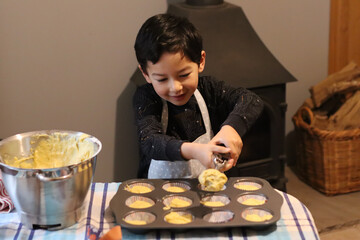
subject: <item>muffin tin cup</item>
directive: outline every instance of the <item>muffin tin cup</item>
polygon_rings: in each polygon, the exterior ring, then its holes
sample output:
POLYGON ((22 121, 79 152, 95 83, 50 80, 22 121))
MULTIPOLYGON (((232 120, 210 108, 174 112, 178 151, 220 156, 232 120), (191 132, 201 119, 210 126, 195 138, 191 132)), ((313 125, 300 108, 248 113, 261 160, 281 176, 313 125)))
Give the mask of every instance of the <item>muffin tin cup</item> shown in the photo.
POLYGON ((282 196, 276 191, 271 186, 266 180, 254 177, 233 177, 228 180, 224 189, 218 192, 210 192, 199 189, 199 183, 197 179, 134 179, 123 182, 110 203, 110 208, 113 212, 117 223, 131 231, 140 233, 156 229, 166 229, 172 231, 179 231, 203 228, 209 228, 215 230, 234 227, 262 227, 273 226, 280 218, 280 211, 283 201, 282 196), (127 206, 126 200, 135 195, 154 200, 155 204, 149 208, 143 209, 134 209, 127 206), (191 223, 178 224, 170 223, 165 220, 165 216, 173 211, 180 212, 191 213, 192 219, 191 223), (132 193, 126 190, 131 184, 148 184, 154 187, 152 191, 147 193, 137 194, 132 193), (166 208, 164 201, 169 201, 177 197, 184 200, 187 199, 192 202, 190 206, 178 208, 166 208), (251 206, 241 204, 241 201, 246 200, 250 195, 259 199, 266 199, 263 205, 251 206), (267 214, 271 215, 270 219, 262 221, 250 221, 246 219, 246 215, 257 214, 261 217, 267 214), (234 187, 246 183, 253 183, 261 188, 255 190, 242 190, 234 187), (216 201, 224 201, 226 205, 218 207, 210 207, 203 204, 204 199, 216 201), (139 216, 144 216, 148 219, 145 225, 138 225, 127 222, 126 219, 131 219, 138 220, 139 216), (188 186, 184 192, 168 192, 164 186, 188 186), (138 211, 141 215, 137 215, 138 211))
POLYGON ((170 181, 164 182, 163 186, 162 184, 162 189, 169 193, 182 193, 187 191, 191 189, 191 186, 186 182, 180 180, 178 181, 170 181))
POLYGON ((262 194, 250 193, 246 193, 241 195, 237 198, 237 200, 238 202, 243 205, 250 206, 260 206, 266 204, 267 200, 267 198, 266 196, 262 194))
POLYGON ((136 195, 132 195, 134 196, 131 196, 125 200, 125 205, 128 207, 135 209, 145 209, 150 207, 154 205, 156 203, 150 198, 136 195), (140 202, 143 202, 141 203, 146 204, 145 206, 137 205, 133 205, 140 202))
POLYGON ((202 197, 200 201, 202 205, 209 207, 223 207, 230 203, 231 200, 230 199, 228 196, 220 194, 209 194, 203 197, 202 197))
POLYGON ((234 216, 234 214, 232 211, 228 210, 217 210, 215 211, 214 211, 205 215, 204 215, 203 219, 208 222, 211 223, 226 223, 233 220, 234 216))
POLYGON ((173 208, 183 208, 191 206, 193 203, 192 199, 189 198, 185 196, 179 195, 168 195, 163 198, 162 201, 164 205, 164 208, 162 209, 167 210, 173 208), (177 202, 175 201, 178 200, 177 202), (180 205, 179 203, 180 200, 180 205))
POLYGON ((126 185, 123 186, 124 190, 130 193, 135 194, 144 194, 152 192, 155 188, 155 187, 151 182, 144 180, 135 180, 131 181, 127 181, 126 184, 126 185))

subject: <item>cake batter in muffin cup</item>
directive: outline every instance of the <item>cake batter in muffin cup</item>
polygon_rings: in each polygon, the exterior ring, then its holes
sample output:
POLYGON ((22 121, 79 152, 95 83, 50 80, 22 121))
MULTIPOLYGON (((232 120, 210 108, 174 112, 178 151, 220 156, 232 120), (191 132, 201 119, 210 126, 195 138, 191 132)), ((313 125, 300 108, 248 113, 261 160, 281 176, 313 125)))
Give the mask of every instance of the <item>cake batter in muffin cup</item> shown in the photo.
POLYGON ((125 202, 125 205, 131 208, 140 209, 148 208, 153 206, 154 204, 155 206, 155 201, 150 198, 141 196, 132 196, 128 198, 127 198, 125 202))
POLYGON ((149 212, 139 211, 141 212, 132 212, 126 215, 123 220, 129 224, 136 225, 146 225, 151 223, 155 221, 156 217, 155 215, 149 212))
POLYGON ((156 188, 151 184, 147 182, 133 182, 128 184, 127 184, 125 188, 126 191, 137 194, 143 194, 151 192, 156 188))
POLYGON ((164 184, 162 187, 165 191, 173 193, 179 193, 189 191, 191 187, 187 184, 183 182, 179 182, 173 181, 175 182, 169 182, 164 184))

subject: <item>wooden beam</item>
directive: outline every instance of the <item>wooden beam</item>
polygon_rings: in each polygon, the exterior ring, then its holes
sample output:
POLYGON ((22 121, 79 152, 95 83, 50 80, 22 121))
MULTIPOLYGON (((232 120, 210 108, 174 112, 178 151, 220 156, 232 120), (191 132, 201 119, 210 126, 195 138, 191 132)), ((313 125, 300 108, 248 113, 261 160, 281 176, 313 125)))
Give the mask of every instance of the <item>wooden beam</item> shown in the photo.
POLYGON ((328 72, 329 75, 340 70, 350 62, 353 61, 359 65, 360 65, 360 18, 360 0, 331 0, 330 19, 329 53, 328 72))

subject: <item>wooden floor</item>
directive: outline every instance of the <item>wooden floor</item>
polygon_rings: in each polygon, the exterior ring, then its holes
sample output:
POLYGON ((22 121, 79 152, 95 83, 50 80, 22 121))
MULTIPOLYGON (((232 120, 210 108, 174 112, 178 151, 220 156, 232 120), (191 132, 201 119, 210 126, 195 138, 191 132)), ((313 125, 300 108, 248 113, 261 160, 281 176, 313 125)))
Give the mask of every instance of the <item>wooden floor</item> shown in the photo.
POLYGON ((287 192, 301 201, 311 212, 320 235, 321 240, 327 240, 360 239, 360 192, 357 192, 332 196, 326 196, 311 187, 300 180, 289 167, 286 167, 285 175, 288 179, 287 188, 287 192))

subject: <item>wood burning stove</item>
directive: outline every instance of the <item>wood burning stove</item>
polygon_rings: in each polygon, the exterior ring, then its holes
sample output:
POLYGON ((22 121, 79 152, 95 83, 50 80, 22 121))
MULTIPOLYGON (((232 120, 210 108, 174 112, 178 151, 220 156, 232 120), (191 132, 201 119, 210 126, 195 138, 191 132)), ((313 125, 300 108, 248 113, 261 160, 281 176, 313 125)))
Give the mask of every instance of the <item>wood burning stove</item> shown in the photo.
MULTIPOLYGON (((241 8, 220 0, 187 0, 186 2, 176 3, 170 3, 167 12, 176 15, 186 17, 195 25, 200 32, 204 40, 203 45, 207 55, 205 70, 202 75, 211 75, 230 84, 235 87, 245 87, 255 92, 264 100, 265 106, 264 111, 248 133, 243 137, 244 147, 236 167, 227 172, 227 176, 252 176, 264 178, 270 182, 274 188, 286 191, 286 179, 284 175, 284 170, 286 159, 284 147, 285 137, 286 89, 286 83, 296 80, 279 62, 265 46, 252 27, 241 8)), ((132 81, 138 84, 143 83, 143 77, 138 69, 132 77, 132 81)))
POLYGON ((284 175, 284 169, 286 161, 286 157, 284 149, 285 139, 285 116, 287 105, 285 101, 286 88, 285 84, 279 84, 275 85, 253 88, 250 89, 258 94, 264 101, 264 110, 259 118, 255 123, 247 134, 243 138, 244 146, 236 167, 227 172, 227 176, 252 176, 264 178, 269 181, 272 186, 282 191, 286 191, 286 179, 284 175))

